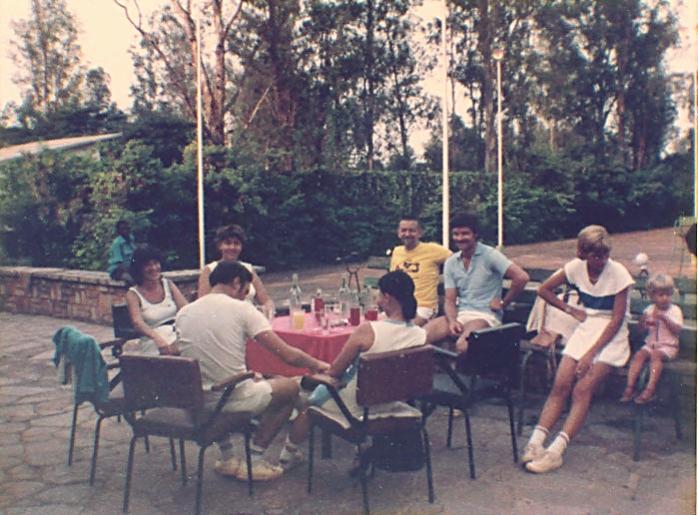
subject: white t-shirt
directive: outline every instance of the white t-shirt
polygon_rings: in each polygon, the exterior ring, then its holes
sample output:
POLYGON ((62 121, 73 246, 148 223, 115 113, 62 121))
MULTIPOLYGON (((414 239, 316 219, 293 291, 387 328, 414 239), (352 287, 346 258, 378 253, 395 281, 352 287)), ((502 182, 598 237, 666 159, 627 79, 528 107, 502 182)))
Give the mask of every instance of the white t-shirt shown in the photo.
POLYGON ((181 309, 176 318, 176 325, 179 336, 178 345, 183 356, 198 359, 200 364, 204 389, 233 375, 247 371, 245 359, 247 340, 272 329, 269 322, 251 303, 238 300, 221 293, 210 293, 181 309))

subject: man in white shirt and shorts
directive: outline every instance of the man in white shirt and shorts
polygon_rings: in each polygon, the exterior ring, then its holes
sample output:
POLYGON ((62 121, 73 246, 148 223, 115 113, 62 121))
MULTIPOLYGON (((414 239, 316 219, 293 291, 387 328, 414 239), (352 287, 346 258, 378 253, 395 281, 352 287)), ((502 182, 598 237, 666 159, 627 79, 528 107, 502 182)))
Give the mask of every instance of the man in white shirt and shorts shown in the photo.
MULTIPOLYGON (((250 303, 244 301, 252 279, 250 272, 238 263, 220 262, 209 278, 212 287, 211 292, 181 309, 177 315, 175 324, 179 334, 178 345, 183 356, 199 359, 204 389, 233 375, 247 372, 245 356, 248 338, 253 338, 262 346, 290 365, 309 369, 314 372, 322 372, 330 366, 289 345, 273 332, 269 321, 250 303)), ((298 383, 292 379, 279 377, 267 380, 259 377, 241 382, 233 391, 223 410, 230 412, 249 412, 259 417, 260 421, 251 445, 253 479, 261 481, 277 478, 283 473, 283 468, 271 464, 264 459, 264 452, 291 414, 299 393, 298 383)), ((218 442, 223 458, 216 462, 215 469, 220 474, 231 476, 244 481, 248 478, 244 461, 233 454, 230 440, 218 442)), ((221 394, 207 392, 206 405, 214 408, 221 394)))

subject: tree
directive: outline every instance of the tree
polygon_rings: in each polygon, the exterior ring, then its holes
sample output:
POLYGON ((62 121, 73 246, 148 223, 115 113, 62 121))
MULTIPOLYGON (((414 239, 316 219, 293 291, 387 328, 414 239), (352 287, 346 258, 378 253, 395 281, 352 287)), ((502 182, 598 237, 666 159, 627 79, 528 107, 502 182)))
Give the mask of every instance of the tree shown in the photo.
POLYGON ((24 90, 24 100, 26 112, 33 112, 45 115, 68 106, 73 106, 79 102, 83 73, 80 48, 77 42, 78 29, 76 21, 68 10, 64 0, 31 0, 31 18, 11 23, 16 36, 13 46, 12 56, 20 71, 14 78, 14 82, 24 90))
MULTIPOLYGON (((196 12, 191 1, 171 0, 170 5, 152 18, 148 28, 145 24, 138 0, 113 0, 122 8, 127 19, 140 35, 142 39, 142 45, 147 51, 149 56, 156 59, 160 69, 161 89, 176 98, 182 113, 192 120, 196 119, 196 66, 200 43, 202 59, 202 91, 205 123, 204 130, 207 138, 212 144, 221 145, 226 143, 226 118, 231 112, 231 100, 229 96, 229 78, 233 76, 231 52, 227 42, 242 7, 242 1, 208 0, 199 3, 199 8, 196 12), (202 42, 197 41, 195 18, 208 20, 201 26, 202 42), (205 41, 213 41, 213 52, 206 48, 205 41)), ((150 70, 158 72, 152 65, 150 70)))

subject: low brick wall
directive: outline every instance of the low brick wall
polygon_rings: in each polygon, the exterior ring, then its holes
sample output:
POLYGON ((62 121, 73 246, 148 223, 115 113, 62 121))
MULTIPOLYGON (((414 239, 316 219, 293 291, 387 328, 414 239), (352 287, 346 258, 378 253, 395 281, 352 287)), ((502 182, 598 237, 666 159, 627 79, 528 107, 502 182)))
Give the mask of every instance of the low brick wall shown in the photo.
MULTIPOLYGON (((127 288, 123 283, 112 281, 105 272, 73 270, 58 268, 0 267, 0 310, 16 313, 37 314, 107 324, 112 324, 111 304, 124 303, 127 288)), ((191 300, 195 299, 199 270, 183 270, 163 273, 166 277, 174 281, 186 297, 191 300)))

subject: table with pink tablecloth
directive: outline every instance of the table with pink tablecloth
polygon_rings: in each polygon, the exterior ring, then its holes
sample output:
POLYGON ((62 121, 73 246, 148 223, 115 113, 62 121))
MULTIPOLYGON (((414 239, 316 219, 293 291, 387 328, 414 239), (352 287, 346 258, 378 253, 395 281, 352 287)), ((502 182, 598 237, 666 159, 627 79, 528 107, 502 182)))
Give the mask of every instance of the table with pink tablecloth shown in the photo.
MULTIPOLYGON (((276 317, 272 322, 272 328, 280 337, 290 345, 300 349, 314 357, 330 363, 337 357, 355 327, 349 326, 333 327, 329 329, 322 329, 318 324, 314 315, 310 313, 305 313, 304 328, 300 330, 291 328, 290 316, 276 317)), ((248 369, 267 375, 281 375, 289 377, 307 374, 307 369, 290 366, 253 340, 248 340, 246 356, 248 369)))

